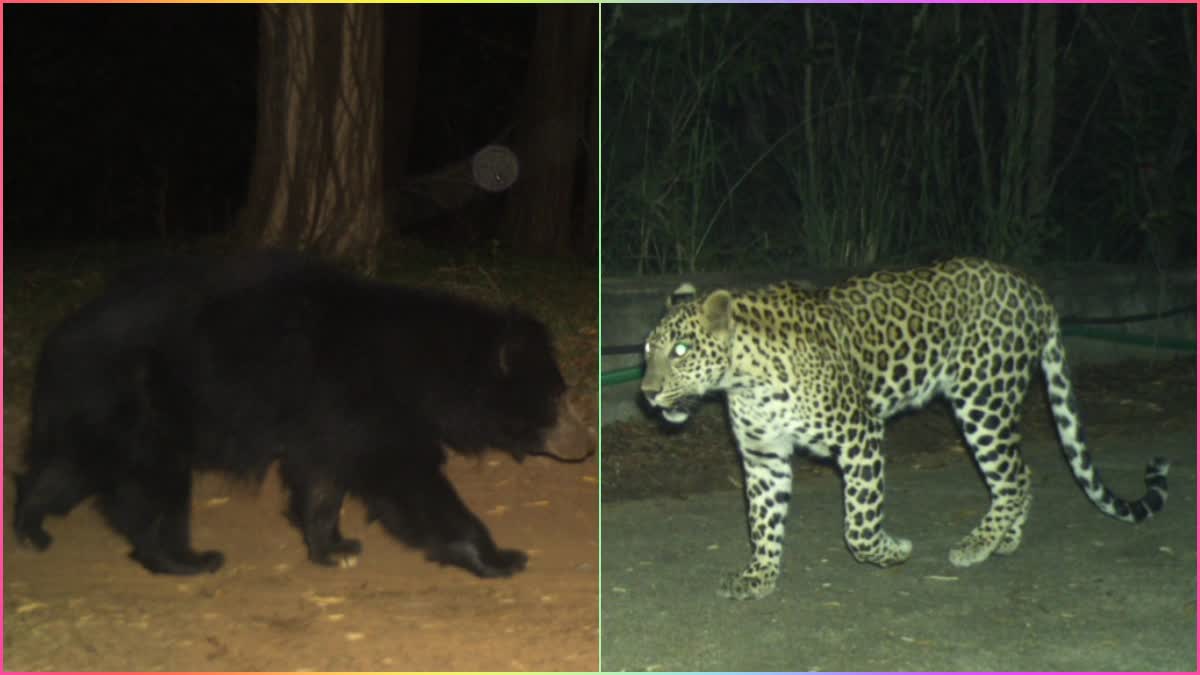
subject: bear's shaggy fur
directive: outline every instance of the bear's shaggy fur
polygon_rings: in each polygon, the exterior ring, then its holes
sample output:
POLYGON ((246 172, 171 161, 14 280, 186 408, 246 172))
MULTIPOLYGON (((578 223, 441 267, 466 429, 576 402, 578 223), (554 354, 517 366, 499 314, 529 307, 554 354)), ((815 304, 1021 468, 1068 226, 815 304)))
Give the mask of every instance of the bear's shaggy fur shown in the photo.
POLYGON ((191 480, 194 469, 216 469, 260 480, 275 459, 290 493, 290 517, 302 531, 310 560, 323 565, 343 564, 361 551, 359 542, 342 537, 337 518, 345 494, 363 498, 370 516, 403 541, 424 550, 432 561, 460 566, 482 577, 508 576, 524 568, 525 553, 497 548, 484 524, 465 506, 443 473, 445 446, 467 454, 497 447, 519 458, 554 446, 581 455, 588 436, 566 405, 566 391, 545 326, 516 309, 493 309, 455 296, 367 281, 305 258, 281 253, 255 253, 222 260, 176 259, 136 268, 115 280, 103 295, 66 319, 48 338, 37 370, 27 471, 17 478, 16 534, 41 551, 52 543, 42 524, 46 514, 64 514, 93 493, 105 518, 133 544, 132 557, 154 573, 189 574, 215 571, 224 563, 221 552, 192 550, 189 532, 191 480))

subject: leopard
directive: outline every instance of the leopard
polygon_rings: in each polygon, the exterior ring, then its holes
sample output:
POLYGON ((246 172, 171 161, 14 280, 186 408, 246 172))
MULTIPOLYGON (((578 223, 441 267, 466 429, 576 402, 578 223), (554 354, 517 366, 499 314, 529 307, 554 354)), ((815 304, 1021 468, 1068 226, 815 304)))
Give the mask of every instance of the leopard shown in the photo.
POLYGON ((797 448, 836 466, 843 480, 844 542, 855 560, 886 568, 906 562, 912 553, 912 541, 889 534, 883 527, 885 463, 882 448, 885 421, 901 412, 917 409, 939 396, 946 399, 990 496, 990 505, 978 525, 949 551, 949 563, 964 568, 1017 551, 1032 504, 1031 473, 1021 456, 1019 424, 1026 390, 1039 364, 1044 375, 1048 400, 1062 450, 1077 484, 1100 512, 1127 523, 1140 523, 1161 510, 1166 502, 1169 461, 1155 456, 1144 470, 1145 495, 1133 502, 1119 498, 1102 482, 1087 446, 1068 370, 1060 321, 1047 292, 1017 269, 979 258, 954 258, 939 263, 898 271, 882 270, 821 289, 803 282, 783 282, 748 290, 717 289, 700 295, 692 284, 683 284, 668 298, 666 313, 647 337, 641 395, 671 425, 683 425, 703 396, 723 392, 743 471, 752 559, 745 568, 721 579, 718 595, 739 600, 763 597, 773 592, 779 577, 786 517, 792 496, 792 458, 797 448))

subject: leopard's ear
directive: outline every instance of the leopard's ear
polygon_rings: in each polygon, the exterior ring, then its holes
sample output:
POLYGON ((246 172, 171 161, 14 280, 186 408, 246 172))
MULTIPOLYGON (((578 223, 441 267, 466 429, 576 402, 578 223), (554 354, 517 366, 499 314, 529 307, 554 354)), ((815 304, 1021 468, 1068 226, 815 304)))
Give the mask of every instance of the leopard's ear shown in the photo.
POLYGON ((696 298, 697 292, 695 286, 690 283, 684 282, 667 297, 666 306, 668 309, 682 303, 691 301, 696 298))
POLYGON ((706 329, 715 334, 728 333, 732 327, 731 313, 732 309, 732 294, 726 290, 717 290, 708 295, 702 306, 702 316, 706 329))

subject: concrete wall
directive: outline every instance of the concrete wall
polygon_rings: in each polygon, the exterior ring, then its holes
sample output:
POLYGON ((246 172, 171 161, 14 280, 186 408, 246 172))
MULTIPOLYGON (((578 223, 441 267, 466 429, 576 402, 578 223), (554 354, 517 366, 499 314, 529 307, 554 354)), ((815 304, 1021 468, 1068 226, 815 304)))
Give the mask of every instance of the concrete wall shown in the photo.
MULTIPOLYGON (((1087 264, 1072 264, 1029 270, 1052 297, 1061 317, 1108 318, 1153 313, 1195 303, 1196 269, 1178 269, 1159 274, 1140 267, 1087 264)), ((780 276, 700 274, 685 278, 675 277, 606 278, 602 280, 601 346, 640 345, 662 314, 666 296, 686 279, 702 291, 718 287, 749 288, 784 279, 780 276)), ((1178 350, 1122 344, 1107 339, 1067 337, 1068 361, 1074 365, 1135 359, 1162 359, 1187 354, 1178 350)), ((1167 318, 1135 323, 1088 326, 1066 325, 1068 331, 1085 328, 1120 334, 1196 342, 1195 311, 1167 318)), ((638 381, 602 387, 602 424, 640 414, 637 403, 638 381)), ((851 275, 845 271, 799 271, 785 278, 812 282, 818 286, 833 284, 851 275)), ((641 353, 629 355, 602 355, 603 373, 641 366, 641 353)))

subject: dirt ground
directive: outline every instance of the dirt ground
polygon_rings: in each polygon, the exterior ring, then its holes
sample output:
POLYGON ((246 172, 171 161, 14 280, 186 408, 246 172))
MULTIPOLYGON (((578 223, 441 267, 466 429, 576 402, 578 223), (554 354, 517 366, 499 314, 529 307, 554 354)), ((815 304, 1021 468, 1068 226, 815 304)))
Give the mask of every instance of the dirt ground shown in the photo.
POLYGON ((1090 446, 1104 478, 1120 495, 1141 495, 1144 464, 1154 454, 1171 459, 1170 498, 1163 514, 1135 527, 1102 516, 1077 489, 1062 457, 1037 380, 1026 403, 1024 456, 1034 471, 1034 506, 1022 548, 965 570, 949 565, 946 552, 977 523, 987 506, 986 491, 959 440, 947 410, 940 404, 890 423, 885 441, 888 463, 888 530, 914 541, 914 557, 904 565, 883 570, 854 562, 842 543, 841 485, 835 470, 800 458, 785 543, 784 571, 775 593, 762 600, 738 602, 717 597, 718 580, 749 562, 740 470, 721 404, 710 404, 680 432, 666 434, 643 420, 603 428, 602 591, 602 667, 605 671, 708 670, 1194 670, 1196 666, 1196 412, 1195 360, 1076 369, 1074 378, 1090 446))
POLYGON ((127 558, 128 544, 108 529, 94 509, 79 507, 66 518, 47 521, 56 543, 41 555, 16 545, 7 529, 4 541, 4 669, 9 670, 361 671, 372 670, 596 670, 598 657, 597 568, 597 468, 594 460, 571 466, 536 457, 519 464, 497 453, 482 460, 452 459, 448 474, 470 507, 485 520, 500 546, 522 548, 531 555, 527 570, 508 580, 480 580, 459 569, 438 567, 386 535, 378 524, 367 526, 361 503, 349 499, 342 520, 345 535, 362 539, 365 551, 354 569, 325 569, 307 563, 300 535, 282 515, 285 500, 276 475, 269 476, 260 491, 212 476, 197 481, 193 535, 198 549, 217 548, 227 554, 226 566, 214 575, 183 578, 153 576, 127 558))

